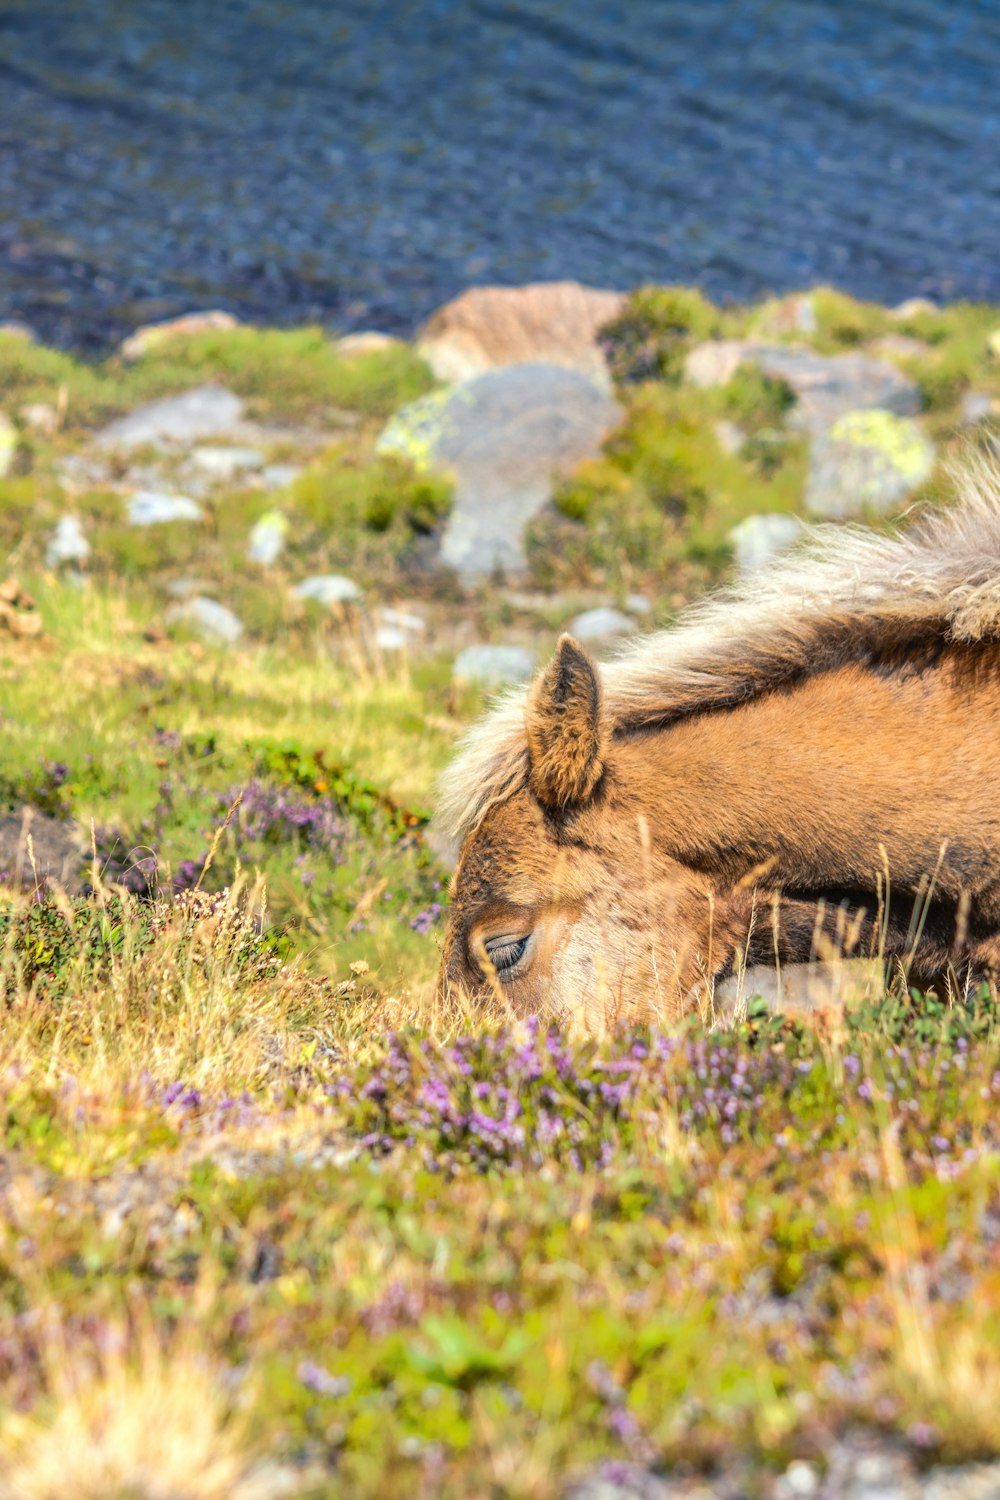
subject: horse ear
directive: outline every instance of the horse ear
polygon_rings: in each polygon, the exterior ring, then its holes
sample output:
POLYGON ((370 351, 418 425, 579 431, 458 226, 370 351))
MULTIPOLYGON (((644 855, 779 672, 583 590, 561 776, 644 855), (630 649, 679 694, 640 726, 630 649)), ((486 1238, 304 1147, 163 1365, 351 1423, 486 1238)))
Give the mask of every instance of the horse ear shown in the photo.
POLYGON ((595 665, 577 641, 565 633, 559 640, 554 657, 534 685, 528 707, 527 728, 530 761, 529 788, 544 806, 561 808, 585 801, 592 793, 603 771, 608 738, 603 720, 600 683, 595 665))

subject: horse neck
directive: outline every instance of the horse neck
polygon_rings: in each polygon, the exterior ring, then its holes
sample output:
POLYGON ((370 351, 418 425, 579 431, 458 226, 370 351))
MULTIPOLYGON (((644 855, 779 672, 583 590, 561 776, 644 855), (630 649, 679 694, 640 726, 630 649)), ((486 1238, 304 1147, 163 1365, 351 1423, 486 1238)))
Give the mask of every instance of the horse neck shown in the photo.
POLYGON ((642 806, 657 845, 670 857, 734 882, 759 875, 767 883, 813 890, 825 887, 869 888, 888 864, 895 880, 915 884, 941 863, 942 841, 950 840, 952 850, 981 841, 995 853, 1000 830, 988 791, 1000 775, 1000 698, 994 649, 994 671, 974 694, 953 656, 923 671, 877 671, 853 664, 820 674, 731 709, 683 719, 666 728, 619 741, 615 770, 633 805, 642 806), (954 785, 959 765, 969 790, 962 808, 948 807, 944 789, 954 785))

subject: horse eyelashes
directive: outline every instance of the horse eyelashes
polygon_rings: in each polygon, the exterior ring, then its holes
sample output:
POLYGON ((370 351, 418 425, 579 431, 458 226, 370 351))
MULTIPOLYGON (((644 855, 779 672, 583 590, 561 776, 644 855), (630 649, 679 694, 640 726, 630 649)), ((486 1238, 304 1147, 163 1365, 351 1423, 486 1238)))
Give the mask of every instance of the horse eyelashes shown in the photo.
POLYGON ((527 945, 527 938, 505 942, 494 946, 487 945, 487 954, 495 969, 499 971, 515 967, 523 955, 527 945))

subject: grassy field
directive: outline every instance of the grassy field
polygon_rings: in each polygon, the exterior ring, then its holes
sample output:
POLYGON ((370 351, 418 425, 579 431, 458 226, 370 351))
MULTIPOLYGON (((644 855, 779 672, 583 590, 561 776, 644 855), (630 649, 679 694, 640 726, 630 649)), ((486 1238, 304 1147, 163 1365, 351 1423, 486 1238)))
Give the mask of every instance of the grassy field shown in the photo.
MULTIPOLYGON (((414 563, 448 488, 372 454, 379 421, 430 381, 410 351, 339 361, 319 336, 241 332, 198 340, 135 366, 84 367, 54 352, 0 337, 0 397, 9 412, 47 404, 58 420, 44 431, 19 418, 19 456, 0 488, 0 545, 42 619, 39 635, 0 634, 0 804, 36 809, 79 837, 81 892, 39 891, 7 869, 0 894, 0 1495, 6 1500, 198 1500, 292 1496, 555 1498, 588 1475, 624 1498, 649 1470, 765 1497, 794 1460, 825 1466, 833 1441, 852 1428, 896 1436, 919 1467, 1000 1454, 1000 1051, 996 997, 980 991, 962 1008, 909 997, 896 979, 881 1001, 807 1026, 754 1007, 738 1026, 588 1037, 539 1022, 441 1012, 432 991, 449 878, 427 834, 435 777, 483 698, 451 682, 451 642, 519 631, 546 651, 571 594, 516 600, 492 589, 463 599, 414 563), (277 500, 246 486, 217 491, 200 530, 126 528, 116 474, 91 489, 84 469, 93 427, 144 399, 211 378, 242 392, 278 460, 339 420, 277 500), (292 599, 291 579, 341 565, 384 602, 419 599, 434 641, 410 656, 380 652, 359 612, 330 615, 292 599), (215 649, 163 624, 171 584, 191 568, 224 589, 249 626, 239 646, 215 649), (44 566, 45 538, 67 510, 85 518, 94 547, 86 578, 44 566), (288 553, 268 572, 245 559, 248 526, 277 503, 293 521, 288 553)), ((768 308, 725 312, 666 293, 636 302, 616 347, 627 420, 602 459, 568 482, 536 536, 536 589, 649 590, 658 620, 730 565, 726 529, 752 510, 799 508, 805 450, 780 428, 784 393, 744 375, 725 392, 689 392, 676 373, 692 338, 766 325, 768 308), (761 440, 741 457, 720 452, 711 425, 728 414, 761 440)), ((912 327, 831 293, 818 295, 816 346, 827 353, 906 331, 931 351, 905 356, 926 397, 926 424, 946 458, 962 442, 957 405, 969 389, 1000 396, 987 338, 1000 314, 980 307, 917 315, 912 327)))

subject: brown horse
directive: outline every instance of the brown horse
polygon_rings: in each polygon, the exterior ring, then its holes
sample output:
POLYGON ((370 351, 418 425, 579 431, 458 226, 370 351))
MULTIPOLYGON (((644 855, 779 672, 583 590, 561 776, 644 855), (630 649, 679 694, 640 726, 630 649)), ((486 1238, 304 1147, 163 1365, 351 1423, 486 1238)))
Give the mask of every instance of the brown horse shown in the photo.
POLYGON ((485 998, 500 995, 513 1011, 670 1018, 693 1004, 742 966, 801 962, 830 951, 900 960, 918 983, 943 973, 995 975, 1000 969, 1000 477, 981 471, 955 508, 929 516, 899 538, 827 527, 769 573, 692 610, 679 627, 649 637, 601 669, 569 635, 531 689, 503 701, 470 735, 443 785, 443 820, 462 845, 441 969, 441 988, 485 998))

